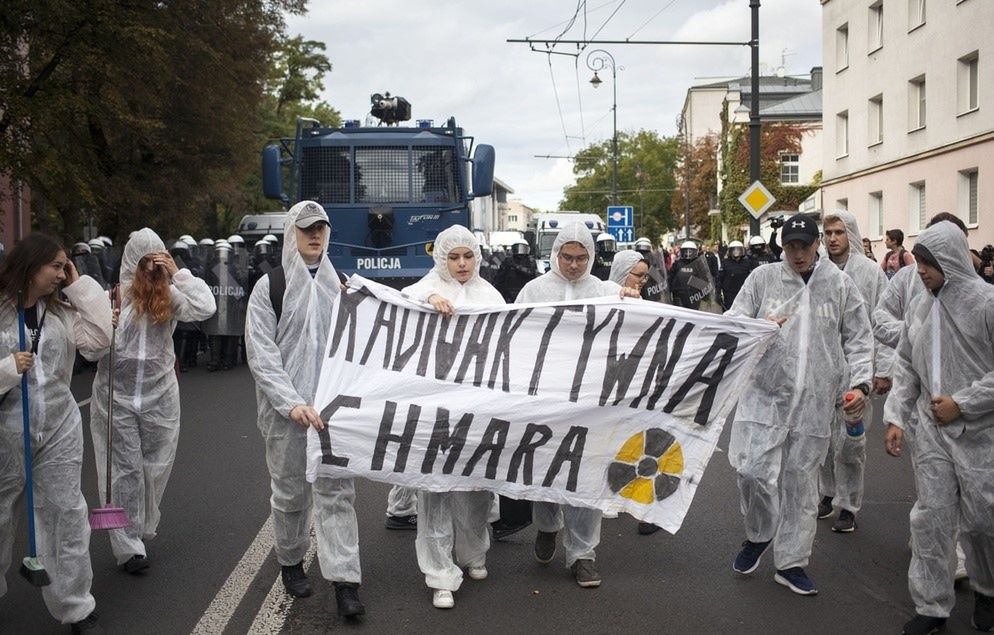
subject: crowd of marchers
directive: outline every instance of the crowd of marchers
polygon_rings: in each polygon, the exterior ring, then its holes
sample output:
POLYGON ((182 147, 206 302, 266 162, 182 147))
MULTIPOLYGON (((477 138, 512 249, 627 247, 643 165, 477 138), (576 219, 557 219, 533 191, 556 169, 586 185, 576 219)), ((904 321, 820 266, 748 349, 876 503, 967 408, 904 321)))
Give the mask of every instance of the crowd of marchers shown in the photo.
MULTIPOLYGON (((780 328, 739 397, 732 423, 729 459, 737 474, 744 540, 731 562, 736 575, 755 575, 766 552, 772 550, 774 581, 802 597, 818 594, 810 560, 818 519, 831 519, 831 531, 858 536, 872 394, 884 396, 885 453, 911 455, 917 495, 911 514, 909 589, 915 615, 902 628, 909 635, 942 630, 955 602, 954 582, 966 577, 974 592, 973 627, 994 631, 994 290, 990 259, 969 249, 966 227, 955 215, 937 214, 908 251, 898 230, 888 232, 887 253, 878 264, 850 213, 836 210, 817 218, 795 214, 772 236, 705 249, 690 240, 669 252, 642 238, 625 250, 579 223, 563 224, 554 242, 547 272, 539 274, 526 241, 498 254, 485 249, 473 233, 458 225, 440 232, 433 245, 434 269, 401 293, 448 318, 466 307, 616 297, 625 302, 667 302, 686 308, 773 321, 780 328)), ((30 552, 20 572, 41 590, 50 614, 76 632, 99 632, 89 551, 90 528, 108 529, 113 555, 124 573, 147 576, 164 493, 175 458, 181 418, 177 374, 205 356, 212 371, 246 360, 255 382, 259 430, 264 440, 276 552, 286 593, 301 599, 313 593, 303 562, 314 524, 321 575, 333 583, 339 615, 353 619, 364 614, 354 482, 346 478, 305 479, 306 431, 325 427, 314 402, 335 297, 347 288, 327 256, 331 222, 321 204, 303 200, 286 214, 282 240, 267 236, 248 248, 241 236, 213 241, 181 236, 168 247, 150 228, 133 232, 117 259, 111 241, 98 239, 66 248, 47 236, 33 233, 11 248, 0 267, 0 594, 5 595, 17 517, 30 500, 30 552), (102 508, 89 510, 81 492, 83 422, 69 386, 77 355, 95 365, 90 422, 102 508)), ((584 589, 601 585, 596 556, 602 517, 600 510, 541 502, 499 500, 489 492, 433 492, 394 487, 387 500, 386 527, 416 530, 415 551, 434 607, 451 608, 464 577, 485 581, 490 540, 535 524, 534 558, 548 565, 561 548, 570 577, 584 589)), ((639 534, 659 529, 642 522, 639 534)))

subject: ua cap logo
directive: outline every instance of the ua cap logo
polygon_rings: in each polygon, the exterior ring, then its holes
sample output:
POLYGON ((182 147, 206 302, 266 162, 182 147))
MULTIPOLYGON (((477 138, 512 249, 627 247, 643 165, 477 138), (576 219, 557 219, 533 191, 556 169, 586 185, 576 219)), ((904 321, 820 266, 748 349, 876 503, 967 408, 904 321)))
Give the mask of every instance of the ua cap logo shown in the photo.
POLYGON ((806 225, 804 221, 793 221, 791 225, 792 228, 802 228, 806 225))

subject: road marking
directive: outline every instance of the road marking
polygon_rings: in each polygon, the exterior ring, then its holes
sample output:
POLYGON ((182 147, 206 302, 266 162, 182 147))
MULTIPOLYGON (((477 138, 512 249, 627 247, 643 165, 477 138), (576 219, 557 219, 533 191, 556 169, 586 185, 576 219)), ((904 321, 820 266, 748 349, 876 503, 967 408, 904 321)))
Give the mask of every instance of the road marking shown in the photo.
MULTIPOLYGON (((278 575, 266 598, 247 632, 251 635, 267 635, 281 632, 294 601, 293 597, 287 594, 281 580, 280 576, 278 575)), ((313 527, 310 536, 310 545, 303 561, 303 566, 305 571, 309 570, 316 552, 316 541, 313 527)))
POLYGON ((84 407, 90 404, 91 400, 91 398, 87 398, 79 402, 77 402, 77 406, 80 408, 84 407))
POLYGON ((272 524, 272 516, 270 515, 247 550, 196 625, 192 631, 193 634, 202 635, 220 633, 224 630, 274 545, 274 536, 272 524))

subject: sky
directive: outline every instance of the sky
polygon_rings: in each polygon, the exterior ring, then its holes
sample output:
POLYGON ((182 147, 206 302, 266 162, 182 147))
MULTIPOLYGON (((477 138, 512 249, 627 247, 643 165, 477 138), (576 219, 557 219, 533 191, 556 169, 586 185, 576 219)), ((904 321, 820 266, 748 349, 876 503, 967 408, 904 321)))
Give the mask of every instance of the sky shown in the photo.
MULTIPOLYGON (((506 39, 593 39, 632 40, 748 41, 750 32, 749 0, 501 0, 493 3, 476 0, 310 0, 307 14, 288 19, 288 33, 323 42, 333 69, 324 79, 323 99, 341 112, 344 119, 366 119, 371 93, 402 95, 412 104, 412 119, 433 119, 438 126, 453 115, 465 133, 496 148, 496 176, 515 191, 510 197, 540 210, 557 210, 564 188, 574 182, 570 160, 535 157, 539 155, 570 156, 585 146, 612 138, 611 70, 598 73, 604 83, 596 90, 588 83, 593 74, 586 62, 593 49, 606 48, 617 64, 618 131, 652 130, 662 135, 673 135, 688 87, 749 72, 749 48, 640 45, 589 46, 577 57, 530 51, 528 44, 507 43, 506 39), (574 14, 574 24, 563 33, 574 14)), ((764 74, 774 74, 780 66, 787 75, 806 76, 812 67, 821 65, 821 8, 818 0, 762 0, 760 15, 760 58, 764 74)), ((577 46, 558 43, 556 52, 575 53, 577 46)))

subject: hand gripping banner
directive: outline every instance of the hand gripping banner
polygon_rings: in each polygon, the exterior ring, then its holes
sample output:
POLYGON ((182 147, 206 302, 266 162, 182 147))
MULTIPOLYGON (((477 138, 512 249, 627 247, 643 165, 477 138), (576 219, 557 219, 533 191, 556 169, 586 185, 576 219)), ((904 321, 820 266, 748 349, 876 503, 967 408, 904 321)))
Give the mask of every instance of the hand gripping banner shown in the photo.
POLYGON ((314 405, 327 425, 321 433, 309 429, 307 477, 358 477, 434 491, 488 490, 512 497, 625 512, 674 532, 679 529, 720 435, 725 420, 746 380, 777 333, 777 326, 767 321, 724 317, 645 301, 610 297, 582 301, 461 308, 449 319, 385 286, 356 276, 336 300, 314 405))

